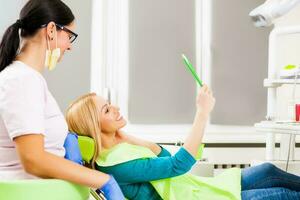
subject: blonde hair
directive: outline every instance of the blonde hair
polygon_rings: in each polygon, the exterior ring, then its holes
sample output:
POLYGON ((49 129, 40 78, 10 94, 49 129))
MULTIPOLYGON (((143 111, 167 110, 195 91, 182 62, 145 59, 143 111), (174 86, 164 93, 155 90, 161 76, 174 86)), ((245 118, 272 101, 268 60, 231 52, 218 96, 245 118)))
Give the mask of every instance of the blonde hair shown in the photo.
POLYGON ((95 149, 91 164, 92 168, 96 167, 95 166, 95 162, 101 150, 101 140, 100 133, 101 135, 100 116, 100 110, 96 103, 96 97, 97 97, 95 93, 90 93, 80 97, 70 104, 66 112, 66 120, 70 131, 79 134, 77 135, 88 136, 94 139, 95 143, 95 149))

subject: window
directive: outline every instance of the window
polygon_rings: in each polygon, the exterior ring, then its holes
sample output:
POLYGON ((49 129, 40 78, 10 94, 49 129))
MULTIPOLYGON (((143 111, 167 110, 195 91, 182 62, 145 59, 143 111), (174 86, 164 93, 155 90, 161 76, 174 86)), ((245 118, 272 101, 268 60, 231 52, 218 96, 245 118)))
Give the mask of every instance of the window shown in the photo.
POLYGON ((267 77, 268 55, 268 36, 271 29, 259 29, 254 27, 248 15, 249 12, 264 1, 258 0, 248 0, 244 1, 234 0, 221 1, 215 0, 205 1, 205 4, 210 4, 208 9, 209 11, 205 17, 209 20, 208 24, 209 34, 205 39, 211 41, 204 51, 210 51, 210 61, 209 65, 210 83, 217 101, 215 108, 211 116, 211 124, 234 125, 246 125, 250 126, 257 122, 261 121, 266 116, 266 102, 267 90, 263 88, 263 79, 267 77))
POLYGON ((103 49, 101 56, 103 57, 101 65, 93 65, 93 68, 105 67, 96 74, 92 74, 95 80, 103 76, 101 89, 102 95, 105 88, 109 88, 111 98, 119 105, 123 114, 129 121, 128 129, 133 133, 151 133, 160 137, 171 138, 161 134, 172 134, 172 138, 180 137, 189 130, 195 111, 196 83, 184 66, 181 59, 181 54, 185 53, 194 65, 204 81, 211 86, 217 99, 217 103, 214 111, 211 116, 208 132, 227 132, 234 133, 245 132, 250 133, 253 123, 263 120, 266 113, 266 91, 263 87, 263 80, 267 74, 267 67, 268 37, 270 29, 259 29, 254 27, 248 16, 249 12, 264 1, 258 0, 247 0, 243 1, 233 0, 222 1, 212 0, 199 1, 195 0, 105 0, 102 5, 105 11, 102 17, 103 27, 103 49))

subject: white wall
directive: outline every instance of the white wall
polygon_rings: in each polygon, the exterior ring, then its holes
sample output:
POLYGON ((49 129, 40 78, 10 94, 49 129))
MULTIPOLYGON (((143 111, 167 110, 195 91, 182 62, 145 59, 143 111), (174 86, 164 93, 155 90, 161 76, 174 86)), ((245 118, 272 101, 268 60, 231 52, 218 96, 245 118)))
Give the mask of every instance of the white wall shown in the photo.
POLYGON ((0 0, 0 40, 8 27, 9 26, 15 22, 19 17, 19 12, 22 7, 26 1, 24 0, 18 0, 12 1, 0 0))

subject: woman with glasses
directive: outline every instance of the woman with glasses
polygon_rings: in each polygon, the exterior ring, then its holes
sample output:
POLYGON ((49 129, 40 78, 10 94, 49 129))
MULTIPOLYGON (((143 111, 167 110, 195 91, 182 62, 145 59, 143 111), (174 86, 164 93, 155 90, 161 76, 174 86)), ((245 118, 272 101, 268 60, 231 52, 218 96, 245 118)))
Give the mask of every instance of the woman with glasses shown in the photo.
POLYGON ((50 70, 54 69, 56 65, 62 58, 65 51, 71 50, 73 43, 78 35, 73 31, 75 27, 74 16, 69 7, 59 0, 29 0, 22 9, 18 20, 7 29, 2 38, 0 45, 0 162, 0 180, 12 180, 46 178, 62 179, 90 187, 100 189, 104 192, 107 199, 123 199, 123 195, 119 187, 113 177, 95 170, 89 169, 81 166, 63 158, 65 154, 64 143, 66 137, 68 133, 68 129, 66 121, 55 100, 49 91, 45 80, 41 73, 47 68, 50 70))

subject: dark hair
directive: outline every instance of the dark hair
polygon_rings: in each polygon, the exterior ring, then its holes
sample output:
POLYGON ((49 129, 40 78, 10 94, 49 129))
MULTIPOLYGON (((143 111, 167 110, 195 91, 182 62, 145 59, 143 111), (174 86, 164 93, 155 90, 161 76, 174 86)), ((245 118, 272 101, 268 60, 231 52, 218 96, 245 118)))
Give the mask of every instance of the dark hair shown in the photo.
POLYGON ((52 21, 58 24, 64 25, 68 25, 74 21, 74 16, 72 12, 68 6, 64 4, 61 0, 29 0, 26 4, 22 9, 20 13, 19 19, 15 23, 8 27, 3 36, 2 40, 0 44, 0 72, 13 62, 17 55, 20 43, 20 36, 23 37, 33 36, 41 27, 42 25, 47 24, 52 21), (20 35, 18 34, 20 29, 20 35))

